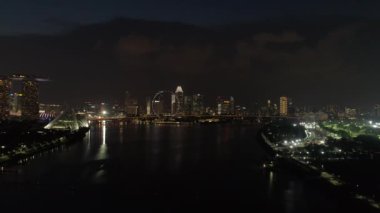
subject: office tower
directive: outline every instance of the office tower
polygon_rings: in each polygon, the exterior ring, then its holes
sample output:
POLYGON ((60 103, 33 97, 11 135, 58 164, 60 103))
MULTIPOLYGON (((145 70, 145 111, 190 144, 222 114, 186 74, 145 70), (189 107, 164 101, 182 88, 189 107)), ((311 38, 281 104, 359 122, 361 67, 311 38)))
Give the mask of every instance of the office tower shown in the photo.
POLYGON ((351 118, 357 117, 356 116, 358 112, 357 109, 348 107, 345 107, 345 111, 346 117, 351 118))
POLYGON ((192 109, 191 114, 194 115, 198 116, 203 114, 204 112, 204 96, 200 94, 196 94, 192 96, 192 109))
POLYGON ((283 96, 281 97, 280 98, 280 116, 287 116, 288 114, 288 98, 284 96, 283 96))
POLYGON ((296 112, 295 106, 293 100, 293 99, 288 97, 288 115, 290 116, 294 116, 296 112))
POLYGON ((146 99, 146 115, 151 115, 151 105, 152 107, 151 103, 151 99, 152 98, 148 97, 146 99))
POLYGON ((181 86, 177 86, 175 93, 176 99, 176 114, 183 114, 184 98, 184 94, 183 90, 181 86))
POLYGON ((176 107, 176 96, 177 95, 173 94, 171 96, 171 113, 172 115, 176 114, 176 110, 177 112, 176 107))
POLYGON ((193 111, 193 97, 191 96, 184 96, 184 100, 183 111, 185 115, 191 115, 193 111))
POLYGON ((39 118, 39 104, 38 100, 39 96, 39 86, 37 81, 33 78, 25 77, 22 82, 22 94, 21 109, 21 113, 22 119, 31 120, 35 120, 39 118))
POLYGON ((127 115, 130 115, 135 116, 139 114, 139 110, 138 103, 137 99, 131 99, 127 109, 127 115))
POLYGON ((230 105, 229 114, 235 114, 235 102, 234 97, 231 96, 230 99, 230 105))
POLYGON ((15 117, 21 117, 22 113, 21 113, 22 111, 21 106, 22 106, 21 102, 22 103, 23 94, 21 93, 11 93, 10 96, 10 116, 15 117))
POLYGON ((219 96, 217 99, 217 114, 220 115, 229 115, 234 114, 234 98, 231 96, 230 98, 222 97, 219 96))
POLYGON ((125 107, 124 111, 126 115, 134 116, 138 115, 138 101, 136 99, 132 98, 129 92, 127 90, 125 93, 125 107))
POLYGON ((380 117, 380 104, 376 104, 373 109, 373 115, 376 117, 380 117))
POLYGON ((0 120, 8 119, 10 107, 9 103, 10 99, 10 94, 11 82, 8 78, 4 76, 0 76, 0 120))

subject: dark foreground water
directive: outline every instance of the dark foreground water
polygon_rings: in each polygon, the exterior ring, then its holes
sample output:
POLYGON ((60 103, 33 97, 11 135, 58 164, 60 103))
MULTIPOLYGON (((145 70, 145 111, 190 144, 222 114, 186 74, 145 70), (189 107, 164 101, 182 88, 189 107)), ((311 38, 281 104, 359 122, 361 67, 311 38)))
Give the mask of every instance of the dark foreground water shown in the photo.
POLYGON ((65 148, 49 152, 30 160, 26 164, 5 168, 5 172, 0 175, 0 208, 2 212, 165 212, 313 212, 341 212, 351 210, 363 210, 361 206, 323 187, 314 179, 281 170, 274 172, 263 170, 261 167, 266 155, 256 138, 258 127, 224 125, 160 126, 100 124, 92 127, 84 141, 65 148))

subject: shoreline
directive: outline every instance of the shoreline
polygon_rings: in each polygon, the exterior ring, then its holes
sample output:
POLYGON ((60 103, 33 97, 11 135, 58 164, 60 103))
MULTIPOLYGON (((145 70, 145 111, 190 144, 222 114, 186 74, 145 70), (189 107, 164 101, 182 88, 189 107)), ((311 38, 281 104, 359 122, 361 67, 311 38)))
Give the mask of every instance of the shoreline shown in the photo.
POLYGON ((327 172, 308 163, 302 161, 291 156, 282 156, 282 152, 280 150, 276 150, 276 148, 272 142, 266 137, 262 130, 259 130, 257 136, 258 141, 264 146, 265 150, 270 152, 274 161, 275 161, 278 166, 295 173, 295 174, 300 175, 306 176, 313 179, 330 191, 338 194, 338 195, 346 197, 364 205, 365 203, 372 210, 380 210, 380 203, 367 196, 359 193, 353 189, 355 189, 352 185, 341 180, 334 175, 327 172))
POLYGON ((84 138, 86 134, 89 130, 89 128, 84 128, 74 132, 70 132, 68 133, 64 136, 57 138, 54 139, 41 146, 37 149, 31 150, 29 150, 25 153, 16 154, 12 156, 8 157, 8 159, 0 160, 0 167, 2 167, 16 164, 20 162, 20 160, 31 157, 31 156, 40 154, 46 151, 48 151, 61 146, 68 146, 70 145, 78 142, 84 138))

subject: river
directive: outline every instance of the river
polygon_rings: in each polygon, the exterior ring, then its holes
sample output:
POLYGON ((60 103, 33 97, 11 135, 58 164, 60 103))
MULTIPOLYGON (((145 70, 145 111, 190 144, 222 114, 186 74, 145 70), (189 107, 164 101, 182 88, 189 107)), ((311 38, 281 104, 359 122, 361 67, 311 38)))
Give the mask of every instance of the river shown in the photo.
POLYGON ((262 169, 262 164, 266 159, 266 154, 256 139, 258 125, 232 125, 226 124, 204 125, 130 125, 110 123, 101 123, 92 126, 84 140, 67 147, 61 147, 34 157, 21 165, 6 167, 0 177, 0 208, 12 212, 26 211, 31 212, 144 212, 265 212, 337 212, 362 209, 360 205, 354 204, 315 183, 314 179, 284 171, 270 171, 262 169))

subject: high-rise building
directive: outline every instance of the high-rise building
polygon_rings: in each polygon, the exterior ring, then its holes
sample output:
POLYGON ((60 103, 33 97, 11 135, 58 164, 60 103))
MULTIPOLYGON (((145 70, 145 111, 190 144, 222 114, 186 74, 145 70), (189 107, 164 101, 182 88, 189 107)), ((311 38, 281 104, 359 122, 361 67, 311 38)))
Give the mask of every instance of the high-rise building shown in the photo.
POLYGON ((11 93, 10 107, 10 116, 13 117, 21 117, 22 114, 21 104, 23 96, 23 94, 21 93, 11 93))
POLYGON ((176 99, 176 114, 183 114, 184 100, 184 94, 183 90, 181 86, 177 86, 175 93, 176 99))
POLYGON ((294 116, 296 113, 296 109, 294 104, 293 99, 288 97, 288 115, 290 116, 294 116))
POLYGON ((176 109, 176 96, 177 95, 173 94, 171 96, 171 114, 174 115, 175 114, 177 110, 176 109))
POLYGON ((233 96, 231 96, 230 99, 230 109, 229 114, 235 114, 235 101, 233 96))
POLYGON ((8 119, 10 107, 9 103, 10 99, 10 94, 11 82, 8 78, 4 76, 0 76, 0 120, 8 119))
POLYGON ((280 97, 280 112, 279 110, 280 116, 287 116, 288 114, 288 98, 284 96, 280 97))
POLYGON ((376 117, 380 117, 380 104, 376 104, 373 109, 373 115, 376 117))
POLYGON ((135 99, 130 97, 132 96, 130 94, 127 90, 125 93, 125 100, 124 107, 125 107, 124 111, 126 115, 134 116, 138 115, 138 101, 135 99))
POLYGON ((191 114, 194 115, 198 116, 203 114, 204 112, 204 96, 200 94, 196 94, 192 96, 192 104, 191 109, 192 107, 191 114))
POLYGON ((217 114, 220 115, 229 115, 234 114, 234 98, 231 96, 230 98, 222 97, 219 96, 217 99, 217 114))
POLYGON ((151 99, 152 98, 148 97, 146 99, 146 115, 151 115, 151 105, 152 107, 151 103, 151 99))
POLYGON ((356 117, 357 113, 358 113, 357 110, 358 109, 347 107, 345 107, 345 111, 346 117, 347 117, 351 118, 356 117))
POLYGON ((193 101, 193 97, 191 96, 184 96, 183 114, 184 113, 186 115, 191 115, 193 110, 193 105, 192 107, 193 101))
POLYGON ((48 81, 48 79, 40 78, 33 76, 29 76, 16 74, 6 77, 0 77, 0 119, 3 115, 10 116, 15 116, 25 120, 35 120, 39 119, 39 82, 48 81))
POLYGON ((23 79, 22 90, 21 112, 21 115, 23 119, 30 120, 35 120, 39 118, 39 104, 38 100, 39 96, 39 87, 38 83, 35 79, 27 77, 23 79))

